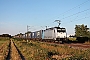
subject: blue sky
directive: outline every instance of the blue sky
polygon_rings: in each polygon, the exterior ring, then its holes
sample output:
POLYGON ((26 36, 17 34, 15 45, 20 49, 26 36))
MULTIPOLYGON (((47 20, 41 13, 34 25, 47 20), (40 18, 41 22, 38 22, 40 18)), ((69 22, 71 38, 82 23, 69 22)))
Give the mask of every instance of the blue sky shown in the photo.
POLYGON ((89 22, 90 20, 90 0, 0 0, 0 34, 7 33, 8 33, 12 35, 13 35, 17 34, 21 32, 21 33, 25 33, 28 30, 26 29, 28 24, 30 26, 29 29, 30 27, 29 31, 33 31, 43 29, 45 29, 45 25, 46 26, 52 27, 57 26, 57 23, 53 21, 57 20, 61 20, 61 27, 65 27, 67 30, 67 32, 70 36, 70 34, 74 34, 75 30, 74 32, 75 25, 79 24, 83 24, 88 25, 89 28, 90 26, 89 22))

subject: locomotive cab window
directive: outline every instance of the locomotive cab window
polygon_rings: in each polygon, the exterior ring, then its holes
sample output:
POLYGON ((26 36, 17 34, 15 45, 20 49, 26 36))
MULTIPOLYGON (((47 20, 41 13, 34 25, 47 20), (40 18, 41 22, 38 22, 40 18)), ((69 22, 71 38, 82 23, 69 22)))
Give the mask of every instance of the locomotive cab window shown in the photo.
POLYGON ((57 29, 57 32, 65 32, 67 31, 63 28, 64 29, 57 29))

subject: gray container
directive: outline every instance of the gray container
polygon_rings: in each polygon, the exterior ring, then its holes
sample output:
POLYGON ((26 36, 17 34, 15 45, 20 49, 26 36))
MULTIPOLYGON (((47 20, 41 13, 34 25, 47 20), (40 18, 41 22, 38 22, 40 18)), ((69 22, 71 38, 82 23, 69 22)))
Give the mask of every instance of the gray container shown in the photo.
POLYGON ((36 38, 42 38, 42 31, 40 30, 41 31, 36 31, 36 38))
POLYGON ((25 34, 23 34, 22 38, 25 38, 25 34))
POLYGON ((32 32, 31 34, 31 38, 36 38, 36 32, 32 32))
POLYGON ((27 34, 27 38, 31 38, 32 34, 31 36, 31 32, 28 32, 27 34))

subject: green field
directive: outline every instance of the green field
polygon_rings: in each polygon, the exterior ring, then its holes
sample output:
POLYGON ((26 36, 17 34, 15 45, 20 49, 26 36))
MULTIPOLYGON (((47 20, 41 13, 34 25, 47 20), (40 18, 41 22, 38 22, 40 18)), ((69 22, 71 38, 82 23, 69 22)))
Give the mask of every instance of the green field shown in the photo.
POLYGON ((27 60, 46 60, 46 59, 50 60, 55 59, 60 59, 64 60, 68 59, 66 60, 75 59, 90 59, 90 50, 88 49, 83 50, 79 49, 74 49, 69 47, 65 45, 66 46, 55 45, 57 44, 51 44, 44 42, 37 42, 31 41, 27 43, 26 41, 15 41, 17 40, 13 41, 17 44, 16 45, 19 49, 25 58, 27 60))

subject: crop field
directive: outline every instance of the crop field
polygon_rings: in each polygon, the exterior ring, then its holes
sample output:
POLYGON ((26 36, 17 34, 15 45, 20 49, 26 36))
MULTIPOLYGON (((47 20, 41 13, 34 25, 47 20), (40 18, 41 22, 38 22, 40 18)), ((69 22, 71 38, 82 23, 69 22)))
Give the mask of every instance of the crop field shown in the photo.
POLYGON ((21 59, 20 55, 17 50, 16 45, 15 47, 14 43, 12 39, 2 38, 0 40, 0 60, 22 60, 22 57, 21 59))
POLYGON ((24 41, 19 41, 15 40, 15 42, 14 40, 15 44, 17 47, 21 52, 23 56, 26 60, 75 60, 76 59, 81 60, 79 59, 85 60, 89 60, 90 58, 90 48, 84 49, 83 47, 82 49, 69 47, 68 45, 63 45, 65 44, 62 45, 58 44, 60 45, 47 43, 46 42, 32 41, 27 42, 23 40, 24 41))
POLYGON ((11 39, 5 38, 0 38, 0 60, 74 60, 76 59, 81 60, 79 59, 84 60, 89 60, 90 58, 90 44, 84 43, 86 44, 61 44, 51 43, 45 42, 35 41, 29 40, 28 42, 24 40, 11 39))
POLYGON ((9 49, 8 47, 9 45, 9 39, 7 38, 0 38, 0 58, 1 60, 5 60, 6 56, 7 57, 9 49))

